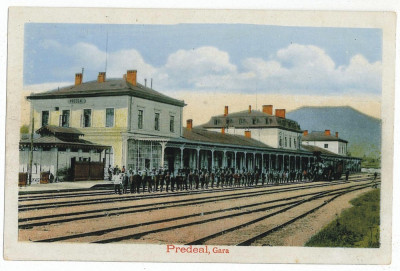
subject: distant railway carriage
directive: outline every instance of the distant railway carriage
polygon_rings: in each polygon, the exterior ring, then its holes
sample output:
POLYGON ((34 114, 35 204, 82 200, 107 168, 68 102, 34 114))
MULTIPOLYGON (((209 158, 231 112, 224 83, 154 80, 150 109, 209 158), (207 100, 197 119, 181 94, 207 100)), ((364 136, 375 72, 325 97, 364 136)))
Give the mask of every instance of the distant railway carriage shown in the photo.
POLYGON ((339 180, 341 177, 343 173, 344 166, 344 160, 328 158, 322 158, 322 153, 319 151, 315 151, 313 154, 315 158, 316 164, 315 162, 314 176, 314 180, 317 181, 326 181, 339 180))

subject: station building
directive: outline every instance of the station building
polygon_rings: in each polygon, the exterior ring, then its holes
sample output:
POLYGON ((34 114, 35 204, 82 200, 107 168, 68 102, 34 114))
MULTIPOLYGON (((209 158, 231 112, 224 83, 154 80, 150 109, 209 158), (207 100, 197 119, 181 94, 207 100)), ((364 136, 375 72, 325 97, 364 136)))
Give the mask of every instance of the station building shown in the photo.
POLYGON ((262 105, 262 111, 252 110, 251 105, 250 104, 248 110, 239 112, 229 113, 229 107, 225 106, 224 115, 213 116, 208 123, 201 126, 204 128, 213 131, 221 131, 221 133, 227 133, 237 135, 244 135, 258 140, 274 148, 278 148, 288 150, 301 150, 301 143, 302 131, 299 124, 292 120, 286 119, 286 109, 275 109, 275 115, 273 115, 273 105, 262 105))
MULTIPOLYGON (((359 170, 360 159, 348 157, 317 146, 305 148, 302 142, 302 130, 297 122, 285 118, 285 109, 276 109, 274 116, 272 105, 265 105, 261 111, 249 109, 241 112, 229 113, 227 105, 222 115, 212 117, 208 123, 194 126, 193 120, 186 120, 186 127, 182 126, 184 101, 172 98, 137 82, 137 70, 130 70, 120 79, 107 79, 104 72, 99 73, 97 80, 84 83, 82 73, 76 73, 74 85, 28 96, 31 106, 33 129, 43 136, 43 131, 53 131, 55 137, 57 129, 71 129, 89 143, 81 148, 77 145, 73 147, 53 145, 53 151, 75 150, 67 159, 81 161, 88 158, 85 153, 97 153, 96 159, 101 160, 106 168, 110 165, 141 170, 150 169, 166 168, 175 173, 181 168, 189 168, 198 169, 203 168, 228 167, 238 169, 253 169, 257 168, 276 169, 301 169, 315 162, 314 151, 320 151, 324 157, 333 161, 344 160, 353 165, 352 170, 359 170)), ((26 151, 30 148, 26 140, 21 140, 20 167, 26 168, 26 151)), ((43 150, 37 138, 33 150, 43 150)), ((58 174, 55 169, 60 167, 52 165, 54 175, 58 174)))
POLYGON ((319 131, 314 131, 310 133, 306 129, 303 133, 302 141, 304 145, 310 145, 325 149, 333 153, 341 155, 346 157, 347 151, 347 147, 348 141, 345 140, 339 137, 339 132, 335 132, 335 136, 331 135, 331 130, 319 131))

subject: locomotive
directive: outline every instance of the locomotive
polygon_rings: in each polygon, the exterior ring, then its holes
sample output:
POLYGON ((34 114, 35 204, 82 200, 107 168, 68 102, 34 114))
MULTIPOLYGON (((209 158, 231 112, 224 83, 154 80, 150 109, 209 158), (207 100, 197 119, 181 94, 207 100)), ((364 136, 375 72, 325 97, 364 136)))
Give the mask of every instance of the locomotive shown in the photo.
POLYGON ((316 181, 326 181, 339 180, 342 176, 344 167, 343 160, 337 161, 331 161, 323 160, 321 156, 321 152, 317 151, 313 153, 313 154, 315 158, 315 161, 312 172, 313 172, 313 180, 316 181))

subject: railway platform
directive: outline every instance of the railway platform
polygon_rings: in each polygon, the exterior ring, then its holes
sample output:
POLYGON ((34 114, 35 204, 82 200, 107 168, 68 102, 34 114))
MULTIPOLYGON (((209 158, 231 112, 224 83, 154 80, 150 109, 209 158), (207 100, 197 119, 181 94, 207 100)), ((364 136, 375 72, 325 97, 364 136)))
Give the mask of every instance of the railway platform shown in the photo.
POLYGON ((93 189, 112 188, 113 186, 112 182, 104 180, 98 180, 96 181, 88 181, 66 182, 62 182, 43 184, 33 184, 26 186, 19 187, 19 194, 30 193, 52 192, 67 191, 75 191, 93 189))

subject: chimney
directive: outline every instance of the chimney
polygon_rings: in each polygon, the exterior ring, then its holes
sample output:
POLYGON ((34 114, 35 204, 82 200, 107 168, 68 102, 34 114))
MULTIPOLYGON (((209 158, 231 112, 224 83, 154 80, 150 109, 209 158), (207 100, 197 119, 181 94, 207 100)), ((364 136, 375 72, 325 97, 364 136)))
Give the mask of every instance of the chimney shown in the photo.
POLYGON ((246 138, 251 138, 251 131, 245 131, 244 134, 246 138))
POLYGON ((251 111, 251 105, 249 105, 248 112, 250 115, 251 111))
POLYGON ((304 130, 303 132, 303 136, 307 136, 308 134, 308 130, 304 130))
POLYGON ((192 119, 188 119, 187 121, 187 125, 186 126, 188 130, 192 130, 193 124, 193 120, 192 119))
POLYGON ((221 133, 224 134, 225 134, 225 128, 223 128, 225 127, 221 128, 221 133))
POLYGON ((273 115, 273 105, 263 105, 262 108, 263 113, 270 114, 268 115, 273 115))
POLYGON ((224 116, 227 116, 229 111, 228 110, 228 106, 225 106, 224 111, 224 116))
POLYGON ((106 78, 106 73, 104 72, 99 72, 97 80, 98 83, 101 83, 105 82, 106 78))
POLYGON ((136 86, 137 84, 137 70, 128 70, 127 73, 127 82, 128 82, 133 85, 136 86))
POLYGON ((83 74, 81 73, 76 73, 75 76, 75 86, 78 85, 80 85, 82 82, 83 74))
POLYGON ((277 109, 276 108, 275 113, 276 116, 281 118, 285 118, 285 113, 286 113, 285 109, 277 109))
POLYGON ((339 133, 337 131, 335 134, 336 138, 339 138, 339 133))
POLYGON ((330 130, 325 130, 324 135, 330 136, 331 135, 330 130))

